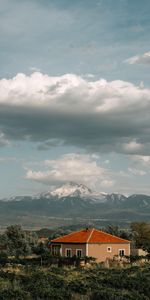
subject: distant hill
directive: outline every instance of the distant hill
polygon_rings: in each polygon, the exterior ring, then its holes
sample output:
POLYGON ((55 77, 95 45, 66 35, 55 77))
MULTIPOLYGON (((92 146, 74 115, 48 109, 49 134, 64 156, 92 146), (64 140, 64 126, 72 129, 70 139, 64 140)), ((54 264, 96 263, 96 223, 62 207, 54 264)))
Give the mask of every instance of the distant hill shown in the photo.
POLYGON ((41 237, 45 237, 49 238, 54 232, 54 230, 51 230, 47 228, 43 228, 41 229, 36 231, 37 236, 40 238, 41 237))

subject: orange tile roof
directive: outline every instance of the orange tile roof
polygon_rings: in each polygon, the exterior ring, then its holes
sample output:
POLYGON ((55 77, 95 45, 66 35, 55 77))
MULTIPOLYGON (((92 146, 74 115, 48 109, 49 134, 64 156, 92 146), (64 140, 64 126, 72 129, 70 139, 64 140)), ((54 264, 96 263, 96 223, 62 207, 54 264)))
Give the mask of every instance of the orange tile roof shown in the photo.
POLYGON ((84 229, 86 230, 83 230, 71 233, 67 235, 59 237, 51 241, 52 242, 71 243, 86 243, 88 239, 89 238, 92 231, 92 229, 87 229, 89 230, 84 229))
POLYGON ((67 235, 59 237, 55 239, 51 240, 51 243, 121 243, 125 244, 126 243, 130 243, 130 241, 117 237, 102 231, 94 229, 85 229, 83 230, 71 233, 67 235))

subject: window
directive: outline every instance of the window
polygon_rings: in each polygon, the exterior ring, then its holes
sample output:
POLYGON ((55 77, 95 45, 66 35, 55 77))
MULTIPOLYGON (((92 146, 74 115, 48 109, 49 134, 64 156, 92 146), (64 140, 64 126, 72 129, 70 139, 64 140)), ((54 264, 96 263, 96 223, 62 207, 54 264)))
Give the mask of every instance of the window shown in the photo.
POLYGON ((55 256, 60 255, 61 245, 52 245, 52 255, 54 255, 55 256))
POLYGON ((121 256, 121 257, 125 255, 125 250, 123 249, 119 249, 119 256, 121 256))
POLYGON ((79 258, 83 257, 82 256, 82 249, 77 249, 76 252, 76 256, 79 258))
POLYGON ((112 248, 111 247, 107 247, 107 252, 112 252, 112 248))
POLYGON ((72 249, 65 249, 66 257, 72 257, 72 249))

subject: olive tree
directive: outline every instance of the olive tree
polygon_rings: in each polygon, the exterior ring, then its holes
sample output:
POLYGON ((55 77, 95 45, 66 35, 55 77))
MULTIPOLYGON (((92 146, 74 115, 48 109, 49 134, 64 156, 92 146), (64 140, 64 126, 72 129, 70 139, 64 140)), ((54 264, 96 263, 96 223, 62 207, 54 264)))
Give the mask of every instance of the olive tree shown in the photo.
POLYGON ((30 235, 25 231, 24 231, 20 225, 12 225, 8 227, 7 228, 5 234, 6 237, 8 254, 13 255, 17 258, 19 258, 19 256, 25 256, 31 253, 32 251, 32 245, 33 241, 30 235))
POLYGON ((141 248, 149 253, 150 253, 150 224, 145 222, 136 222, 131 224, 131 227, 133 238, 137 247, 140 248, 141 248))

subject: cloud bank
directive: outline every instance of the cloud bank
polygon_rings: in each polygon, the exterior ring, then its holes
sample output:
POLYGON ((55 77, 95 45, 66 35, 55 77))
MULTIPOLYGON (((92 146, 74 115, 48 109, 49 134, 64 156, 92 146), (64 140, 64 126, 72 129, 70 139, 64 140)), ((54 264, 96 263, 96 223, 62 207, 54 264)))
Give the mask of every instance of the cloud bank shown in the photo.
POLYGON ((53 77, 38 72, 34 72, 30 77, 23 74, 19 74, 15 77, 11 79, 0 79, 0 130, 6 141, 11 140, 24 140, 37 142, 40 149, 46 149, 50 147, 62 145, 71 145, 94 151, 103 152, 117 152, 129 154, 149 155, 150 150, 150 89, 141 88, 131 83, 117 80, 109 82, 103 79, 91 81, 73 74, 69 74, 53 77))

